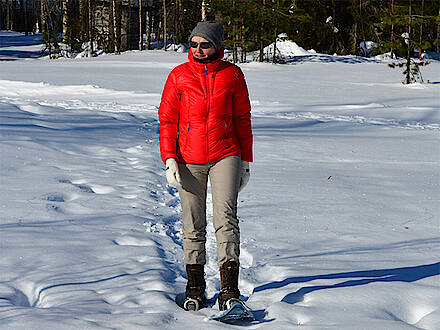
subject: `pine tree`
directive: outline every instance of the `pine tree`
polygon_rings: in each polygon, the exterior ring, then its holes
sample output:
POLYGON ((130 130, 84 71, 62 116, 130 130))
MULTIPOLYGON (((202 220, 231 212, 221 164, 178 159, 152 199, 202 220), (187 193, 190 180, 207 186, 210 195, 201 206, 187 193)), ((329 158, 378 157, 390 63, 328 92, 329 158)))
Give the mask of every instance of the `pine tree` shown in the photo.
POLYGON ((391 26, 395 29, 402 31, 401 37, 397 37, 394 42, 386 43, 382 43, 382 47, 386 47, 396 49, 399 55, 406 58, 405 62, 388 64, 393 68, 399 67, 404 69, 403 73, 405 76, 403 83, 408 84, 419 81, 424 82, 419 68, 429 63, 422 60, 416 61, 414 58, 414 50, 420 51, 419 59, 423 50, 431 47, 431 42, 423 40, 423 30, 419 30, 419 34, 415 33, 417 28, 428 22, 437 20, 435 16, 425 15, 423 0, 418 2, 415 0, 409 0, 405 3, 401 3, 395 6, 392 11, 386 11, 383 22, 378 24, 379 27, 386 28, 391 26))

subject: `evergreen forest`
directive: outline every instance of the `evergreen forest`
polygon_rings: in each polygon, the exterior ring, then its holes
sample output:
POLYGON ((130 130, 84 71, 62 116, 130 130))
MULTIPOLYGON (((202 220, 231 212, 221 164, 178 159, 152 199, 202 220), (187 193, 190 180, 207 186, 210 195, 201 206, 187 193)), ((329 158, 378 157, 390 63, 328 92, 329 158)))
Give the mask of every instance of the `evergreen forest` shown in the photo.
POLYGON ((170 45, 187 44, 190 31, 198 21, 211 20, 222 22, 225 28, 225 46, 233 52, 234 63, 244 61, 247 52, 260 51, 259 61, 263 61, 263 48, 277 42, 277 36, 282 33, 305 49, 313 49, 317 52, 327 54, 371 56, 370 50, 361 46, 371 42, 375 43, 374 54, 390 52, 391 56, 407 57, 409 49, 412 57, 419 57, 426 52, 440 52, 440 0, 222 0, 45 0, 0 0, 0 29, 27 33, 42 33, 46 48, 53 57, 64 56, 87 49, 92 57, 98 50, 118 54, 122 51, 134 49, 171 49, 170 45))

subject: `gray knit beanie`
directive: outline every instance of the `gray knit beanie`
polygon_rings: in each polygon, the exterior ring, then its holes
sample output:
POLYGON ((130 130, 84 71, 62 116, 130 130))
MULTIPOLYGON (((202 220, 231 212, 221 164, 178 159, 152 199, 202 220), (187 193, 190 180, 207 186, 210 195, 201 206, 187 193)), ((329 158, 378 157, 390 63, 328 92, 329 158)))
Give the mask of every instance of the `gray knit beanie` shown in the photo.
POLYGON ((203 22, 199 22, 194 29, 193 29, 189 38, 189 42, 195 36, 202 37, 207 40, 213 44, 217 51, 221 48, 224 34, 224 30, 222 24, 217 22, 209 21, 205 21, 203 22))

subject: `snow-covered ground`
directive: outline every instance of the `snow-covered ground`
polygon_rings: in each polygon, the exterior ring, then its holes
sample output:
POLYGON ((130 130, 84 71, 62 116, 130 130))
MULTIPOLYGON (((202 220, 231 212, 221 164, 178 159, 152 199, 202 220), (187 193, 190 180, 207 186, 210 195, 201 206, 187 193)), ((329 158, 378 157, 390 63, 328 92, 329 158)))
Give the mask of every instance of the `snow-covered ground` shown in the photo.
MULTIPOLYGON (((251 63, 240 65, 247 79, 253 107, 255 161, 251 166, 251 182, 239 196, 242 243, 240 288, 247 304, 254 310, 256 321, 246 328, 283 329, 440 329, 440 138, 440 63, 435 61, 421 70, 428 84, 401 85, 402 73, 382 63, 346 57, 311 55, 289 65, 251 63)), ((206 320, 217 307, 187 313, 174 304, 175 295, 184 290, 185 280, 180 231, 181 212, 177 190, 167 185, 159 154, 157 111, 164 82, 171 68, 185 61, 187 54, 158 51, 130 52, 87 59, 20 59, 27 47, 22 35, 2 31, 0 35, 0 60, 0 87, 0 329, 213 329, 236 327, 206 320), (20 52, 14 54, 14 45, 1 41, 6 37, 18 45, 20 52)), ((214 299, 219 287, 212 227, 208 230, 207 298, 214 299)))

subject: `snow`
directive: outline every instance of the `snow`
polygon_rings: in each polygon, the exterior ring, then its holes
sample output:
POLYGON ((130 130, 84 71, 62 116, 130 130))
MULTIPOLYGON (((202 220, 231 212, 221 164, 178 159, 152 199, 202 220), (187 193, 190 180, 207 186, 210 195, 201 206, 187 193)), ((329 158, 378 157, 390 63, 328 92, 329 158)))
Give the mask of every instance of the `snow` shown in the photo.
MULTIPOLYGON (((299 46, 294 42, 290 40, 285 40, 278 43, 277 44, 277 49, 282 55, 283 53, 283 57, 288 57, 304 55, 310 55, 310 53, 301 47, 299 46)), ((273 44, 270 45, 264 48, 264 52, 267 53, 271 51, 273 52, 273 44)))
POLYGON ((370 56, 374 53, 374 49, 378 46, 377 43, 376 43, 372 41, 365 41, 360 42, 360 49, 362 53, 367 55, 370 56))
MULTIPOLYGON (((316 50, 306 50, 293 41, 287 38, 287 33, 282 33, 277 36, 276 50, 276 54, 279 59, 283 61, 287 61, 291 60, 296 57, 308 56, 312 55, 316 55, 316 50)), ((263 48, 263 57, 265 61, 273 61, 274 42, 263 48)), ((253 61, 257 61, 259 57, 259 51, 255 51, 253 52, 248 52, 246 56, 253 61)), ((232 52, 226 52, 225 58, 232 60, 232 52)))
MULTIPOLYGON (((434 60, 421 70, 428 84, 403 85, 401 72, 380 61, 356 61, 346 57, 316 55, 285 65, 250 63, 240 65, 248 83, 252 103, 255 161, 251 166, 251 182, 239 195, 242 244, 240 286, 246 304, 253 309, 257 320, 247 328, 282 329, 440 329, 439 201, 440 63, 434 60)), ((176 189, 167 185, 159 154, 157 111, 164 82, 171 68, 187 60, 184 53, 156 51, 128 52, 118 56, 108 54, 93 58, 64 59, 30 58, 23 34, 0 31, 0 57, 0 85, 0 250, 0 329, 182 329, 195 328, 218 329, 226 327, 208 319, 217 307, 187 313, 176 306, 173 298, 185 288, 185 279, 180 229, 181 210, 176 189)), ((208 229, 207 298, 214 299, 219 287, 213 228, 208 229)))

